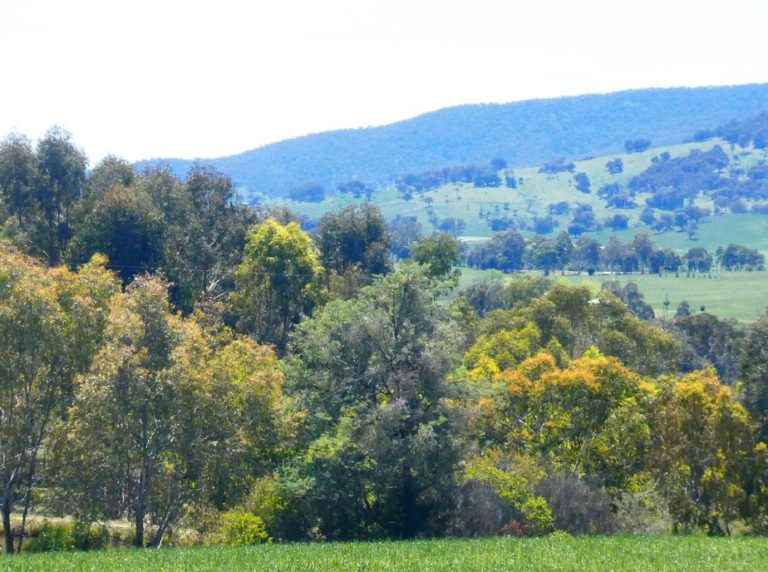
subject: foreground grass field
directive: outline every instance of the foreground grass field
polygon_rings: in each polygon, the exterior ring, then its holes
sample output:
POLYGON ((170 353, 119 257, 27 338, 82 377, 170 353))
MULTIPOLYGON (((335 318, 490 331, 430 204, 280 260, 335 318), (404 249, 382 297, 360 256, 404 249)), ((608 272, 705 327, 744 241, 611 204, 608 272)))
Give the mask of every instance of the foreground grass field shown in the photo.
POLYGON ((659 536, 644 538, 617 537, 518 539, 450 540, 405 542, 272 545, 249 548, 168 549, 157 551, 114 550, 105 552, 27 555, 0 560, 3 570, 63 571, 70 570, 151 571, 183 570, 334 571, 338 570, 373 571, 495 571, 520 570, 543 571, 706 571, 755 571, 768 569, 768 539, 740 537, 729 539, 720 538, 659 536))
MULTIPOLYGON (((556 273, 552 275, 552 279, 587 284, 598 292, 605 280, 618 280, 623 287, 630 281, 636 283, 648 302, 653 308, 659 318, 664 318, 664 303, 668 298, 667 316, 673 318, 678 304, 683 300, 687 300, 692 310, 698 311, 703 305, 707 312, 714 314, 721 318, 734 318, 744 322, 752 322, 759 318, 768 308, 768 271, 762 272, 712 272, 711 278, 706 275, 687 278, 684 273, 677 277, 673 275, 660 276, 656 275, 603 275, 590 277, 586 274, 562 276, 556 273)), ((487 277, 489 271, 461 268, 460 287, 466 287, 487 277)))

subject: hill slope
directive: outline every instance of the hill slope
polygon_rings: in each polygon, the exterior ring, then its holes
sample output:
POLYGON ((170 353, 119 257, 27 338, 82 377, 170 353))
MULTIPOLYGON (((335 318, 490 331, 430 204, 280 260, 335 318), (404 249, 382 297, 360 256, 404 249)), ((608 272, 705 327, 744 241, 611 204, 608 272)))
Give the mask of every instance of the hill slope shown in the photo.
MULTIPOLYGON (((768 110, 768 83, 741 86, 635 90, 602 95, 589 95, 503 104, 468 105, 444 109, 386 126, 328 132, 280 142, 232 156, 201 161, 229 174, 243 190, 244 198, 251 200, 261 195, 283 196, 292 189, 308 184, 321 184, 330 192, 340 183, 355 178, 371 185, 388 184, 405 172, 429 170, 460 163, 486 163, 494 157, 504 158, 511 167, 538 165, 559 157, 572 159, 616 153, 622 150, 624 141, 637 138, 651 139, 656 146, 677 143, 703 127, 713 126, 768 110)), ((139 167, 160 163, 168 163, 177 175, 184 176, 194 161, 156 159, 139 163, 139 167)))

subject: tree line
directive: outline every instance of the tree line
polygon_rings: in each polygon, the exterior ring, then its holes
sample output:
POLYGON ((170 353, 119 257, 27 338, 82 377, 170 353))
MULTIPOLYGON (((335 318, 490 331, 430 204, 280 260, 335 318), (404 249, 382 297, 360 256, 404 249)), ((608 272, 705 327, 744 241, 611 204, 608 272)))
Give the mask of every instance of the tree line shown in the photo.
POLYGON ((690 273, 707 273, 716 268, 728 271, 742 270, 761 271, 765 269, 765 257, 755 249, 732 243, 724 248, 719 246, 713 254, 705 248, 696 245, 681 255, 669 248, 659 248, 646 232, 638 232, 631 242, 623 243, 613 235, 604 246, 591 236, 581 236, 574 242, 568 232, 561 232, 554 238, 537 235, 527 239, 514 229, 495 234, 489 241, 474 248, 467 256, 467 264, 472 267, 510 272, 524 270, 542 270, 546 274, 556 270, 586 272, 590 274, 600 271, 631 273, 636 272, 656 274, 685 272, 690 273))

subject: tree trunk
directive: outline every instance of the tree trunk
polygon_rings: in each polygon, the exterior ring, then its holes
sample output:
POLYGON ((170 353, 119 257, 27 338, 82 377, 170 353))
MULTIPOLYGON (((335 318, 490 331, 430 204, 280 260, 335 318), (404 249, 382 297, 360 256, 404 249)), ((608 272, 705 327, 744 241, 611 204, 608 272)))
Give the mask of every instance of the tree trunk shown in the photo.
POLYGON ((403 538, 408 539, 414 538, 416 534, 418 526, 418 509, 416 501, 416 492, 412 476, 410 473, 410 468, 406 465, 403 470, 401 489, 401 500, 403 513, 402 534, 403 538))
POLYGON ((142 468, 139 483, 134 513, 135 525, 135 546, 138 548, 144 548, 144 524, 146 508, 146 472, 144 468, 142 468))
POLYGON ((5 551, 8 556, 14 554, 14 545, 13 532, 10 520, 11 508, 10 498, 6 495, 2 508, 2 514, 3 528, 5 543, 5 551))
MULTIPOLYGON (((35 447, 30 460, 30 464, 23 507, 22 520, 17 548, 17 552, 21 553, 23 543, 25 539, 27 520, 32 498, 33 485, 36 473, 36 460, 39 449, 35 447)), ((42 425, 40 437, 37 442, 38 444, 42 442, 42 435, 46 422, 44 421, 42 425)))

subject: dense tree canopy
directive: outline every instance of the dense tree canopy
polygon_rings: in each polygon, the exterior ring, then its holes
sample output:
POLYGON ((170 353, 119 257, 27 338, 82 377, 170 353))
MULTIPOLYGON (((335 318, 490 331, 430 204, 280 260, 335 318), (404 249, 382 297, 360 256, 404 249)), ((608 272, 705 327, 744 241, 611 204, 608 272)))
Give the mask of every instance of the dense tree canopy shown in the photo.
MULTIPOLYGON (((552 272, 710 273, 713 268, 761 270, 761 253, 733 243, 712 253, 697 245, 686 253, 656 246, 648 234, 638 233, 631 242, 571 236, 599 224, 591 207, 566 205, 577 231, 527 237, 510 227, 468 253, 468 264, 490 270, 463 290, 458 289, 462 246, 452 232, 420 238, 417 220, 404 217, 387 224, 376 206, 353 206, 321 216, 311 237, 293 212, 241 206, 228 176, 196 165, 182 181, 163 168, 139 173, 122 160, 110 156, 87 174, 83 157, 64 132, 53 129, 37 146, 17 135, 0 143, 0 505, 5 553, 47 544, 49 528, 25 545, 30 514, 72 517, 73 523, 57 531, 89 546, 94 523, 117 521, 136 547, 191 542, 222 544, 288 540, 400 538, 447 536, 668 532, 728 535, 739 529, 765 534, 768 511, 768 405, 766 317, 749 326, 680 304, 673 319, 657 319, 635 283, 605 280, 602 288, 557 281, 552 272)), ((689 205, 657 218, 682 233, 705 214, 689 205)), ((659 177, 683 168, 670 158, 659 158, 659 177)))

